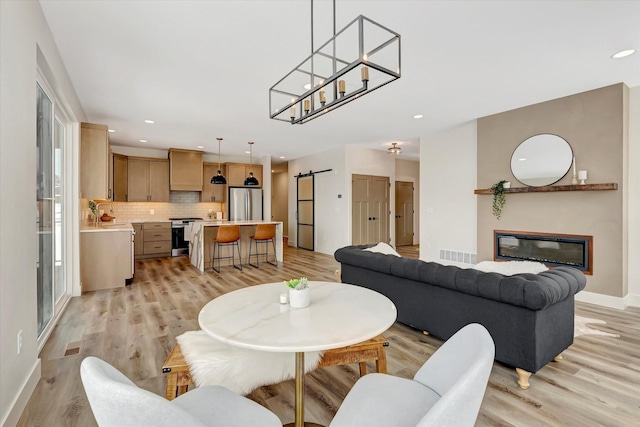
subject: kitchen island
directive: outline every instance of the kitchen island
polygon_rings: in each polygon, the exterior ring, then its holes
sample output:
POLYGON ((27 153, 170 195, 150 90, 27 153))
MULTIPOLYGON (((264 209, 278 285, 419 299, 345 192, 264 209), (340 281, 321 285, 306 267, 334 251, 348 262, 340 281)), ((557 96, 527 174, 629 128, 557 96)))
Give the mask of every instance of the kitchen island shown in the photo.
MULTIPOLYGON (((276 246, 276 258, 279 263, 283 261, 283 245, 282 241, 283 233, 283 223, 275 221, 248 220, 242 221, 213 220, 209 221, 197 221, 187 224, 185 228, 185 240, 189 241, 189 253, 191 264, 203 271, 211 266, 213 246, 213 242, 216 236, 219 227, 225 225, 239 225, 241 234, 240 243, 240 249, 243 266, 248 264, 249 247, 251 243, 250 235, 254 235, 257 224, 276 224, 276 230, 275 242, 276 246)), ((231 265, 231 259, 223 259, 221 265, 231 265)), ((223 248, 226 250, 231 250, 231 248, 223 248)), ((262 252, 265 247, 261 247, 262 252)))

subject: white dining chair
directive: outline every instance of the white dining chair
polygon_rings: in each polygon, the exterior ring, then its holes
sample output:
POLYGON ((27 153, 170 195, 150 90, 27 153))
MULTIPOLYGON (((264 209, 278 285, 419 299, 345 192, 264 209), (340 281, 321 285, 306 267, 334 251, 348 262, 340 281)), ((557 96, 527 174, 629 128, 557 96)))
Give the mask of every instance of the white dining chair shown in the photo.
POLYGON ((360 426, 377 427, 423 427, 430 426, 472 427, 478 415, 493 364, 495 349, 494 343, 488 331, 480 324, 470 324, 459 330, 430 357, 411 380, 383 374, 370 374, 360 378, 346 397, 331 423, 329 427, 355 427, 360 426))
POLYGON ((204 386, 188 392, 171 401, 138 387, 118 370, 106 362, 96 357, 86 357, 81 364, 81 379, 92 410, 99 427, 115 427, 134 426, 139 427, 186 426, 193 427, 210 426, 239 427, 281 427, 282 423, 276 415, 257 403, 220 386, 204 386))

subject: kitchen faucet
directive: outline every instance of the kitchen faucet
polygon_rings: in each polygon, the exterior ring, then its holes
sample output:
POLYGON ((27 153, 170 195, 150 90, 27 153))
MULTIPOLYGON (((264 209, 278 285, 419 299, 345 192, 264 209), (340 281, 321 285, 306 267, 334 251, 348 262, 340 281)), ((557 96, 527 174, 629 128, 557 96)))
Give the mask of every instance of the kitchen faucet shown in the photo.
POLYGON ((99 209, 100 205, 104 204, 109 205, 110 209, 109 212, 112 213, 113 213, 113 208, 111 204, 112 203, 104 202, 99 202, 101 203, 96 204, 96 211, 99 212, 99 209))

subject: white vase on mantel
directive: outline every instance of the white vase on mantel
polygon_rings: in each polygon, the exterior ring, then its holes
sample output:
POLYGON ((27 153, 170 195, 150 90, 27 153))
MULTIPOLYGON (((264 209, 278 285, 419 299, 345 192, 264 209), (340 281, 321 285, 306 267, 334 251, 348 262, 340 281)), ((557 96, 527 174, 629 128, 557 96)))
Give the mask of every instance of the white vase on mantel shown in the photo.
POLYGON ((296 308, 304 308, 310 305, 310 288, 306 288, 298 290, 298 289, 291 288, 289 291, 289 303, 291 307, 296 308))

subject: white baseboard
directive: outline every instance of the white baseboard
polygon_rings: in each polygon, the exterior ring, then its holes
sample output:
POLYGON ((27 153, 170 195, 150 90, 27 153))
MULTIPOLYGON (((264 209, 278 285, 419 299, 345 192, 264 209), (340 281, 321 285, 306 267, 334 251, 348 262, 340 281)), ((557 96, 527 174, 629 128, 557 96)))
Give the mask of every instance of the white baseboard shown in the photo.
POLYGON ((578 301, 602 306, 622 310, 629 306, 636 306, 640 307, 640 295, 628 295, 624 297, 615 297, 586 291, 582 291, 575 295, 575 300, 578 301))
POLYGON ((30 374, 25 381, 22 386, 19 393, 13 402, 5 418, 2 423, 2 427, 15 427, 17 424, 27 404, 41 377, 41 359, 38 358, 32 369, 30 374))
POLYGON ((636 294, 628 294, 624 299, 626 306, 640 307, 640 295, 636 294))

